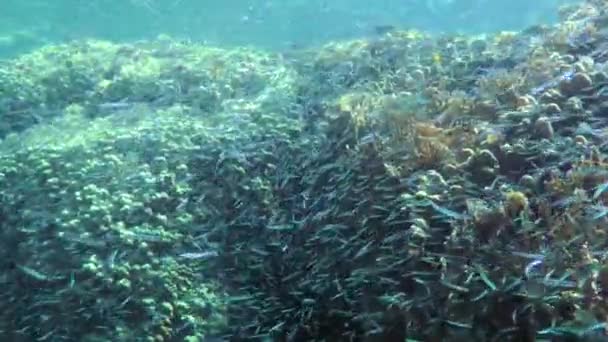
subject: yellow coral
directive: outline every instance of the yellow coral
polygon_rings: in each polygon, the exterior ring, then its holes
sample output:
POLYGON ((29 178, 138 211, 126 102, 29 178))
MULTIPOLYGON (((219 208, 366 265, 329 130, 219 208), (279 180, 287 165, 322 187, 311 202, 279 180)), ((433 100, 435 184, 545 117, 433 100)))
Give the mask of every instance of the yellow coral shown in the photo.
POLYGON ((505 194, 505 198, 504 209, 506 214, 510 217, 516 217, 523 211, 527 210, 529 204, 527 196, 523 192, 517 191, 510 191, 505 194))

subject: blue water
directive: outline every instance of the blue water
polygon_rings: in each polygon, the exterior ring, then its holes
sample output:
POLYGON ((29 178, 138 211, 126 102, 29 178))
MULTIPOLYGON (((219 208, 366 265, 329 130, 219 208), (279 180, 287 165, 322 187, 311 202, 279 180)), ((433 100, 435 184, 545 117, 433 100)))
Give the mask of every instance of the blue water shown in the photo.
POLYGON ((318 44, 330 40, 373 34, 379 26, 394 26, 400 28, 414 28, 438 32, 490 32, 500 30, 516 30, 533 24, 552 23, 557 19, 557 7, 572 0, 512 0, 508 1, 480 0, 295 0, 288 1, 250 0, 203 1, 199 0, 32 0, 3 0, 0 5, 0 55, 11 55, 46 43, 93 37, 120 41, 152 38, 164 34, 188 40, 205 41, 218 45, 253 45, 266 48, 280 49, 318 44))

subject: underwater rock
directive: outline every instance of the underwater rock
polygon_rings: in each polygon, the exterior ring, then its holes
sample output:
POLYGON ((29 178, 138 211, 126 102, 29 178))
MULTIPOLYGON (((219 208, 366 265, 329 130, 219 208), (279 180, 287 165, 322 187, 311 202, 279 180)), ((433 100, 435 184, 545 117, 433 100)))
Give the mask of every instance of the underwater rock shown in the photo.
POLYGON ((605 72, 595 72, 597 73, 593 73, 592 76, 593 83, 598 83, 607 82, 608 80, 608 74, 605 72))
POLYGON ((495 178, 500 167, 498 159, 495 156, 490 150, 485 149, 478 151, 469 150, 470 154, 463 165, 472 175, 474 180, 482 184, 492 182, 495 178))
POLYGON ((560 81, 559 85, 559 89, 562 94, 569 97, 580 93, 591 86, 593 83, 591 78, 588 74, 584 73, 576 73, 570 77, 565 77, 560 81))
POLYGON ((473 218, 472 223, 479 240, 486 242, 492 237, 497 235, 506 225, 507 217, 503 207, 491 205, 490 203, 477 199, 470 199, 466 201, 467 213, 473 218))
POLYGON ((506 104, 513 107, 517 104, 518 96, 518 95, 514 89, 507 89, 507 90, 503 92, 496 95, 497 100, 501 103, 506 104))
POLYGON ((550 120, 546 117, 540 117, 535 121, 534 126, 534 133, 541 138, 548 139, 549 139, 553 138, 554 134, 554 130, 550 120))
POLYGON ((608 266, 604 263, 600 269, 597 278, 597 282, 601 290, 604 292, 608 290, 608 266))
POLYGON ((472 41, 471 41, 469 45, 470 50, 474 53, 479 54, 480 54, 487 50, 488 46, 488 42, 482 39, 476 39, 472 41))
POLYGON ((588 144, 588 140, 582 135, 576 135, 574 138, 574 142, 577 144, 582 145, 586 145, 588 144))
POLYGON ((475 103, 473 110, 474 115, 486 118, 493 118, 497 115, 498 111, 497 105, 495 102, 491 101, 483 101, 475 103))
POLYGON ((560 102, 563 100, 564 96, 556 89, 549 89, 546 91, 540 96, 539 101, 542 103, 555 103, 560 102))
POLYGON ((516 102, 516 108, 528 107, 528 106, 537 104, 536 103, 536 101, 532 96, 528 95, 523 95, 525 96, 518 96, 516 102))
POLYGON ((450 163, 443 166, 441 172, 442 170, 442 173, 451 177, 456 175, 460 173, 460 169, 458 165, 450 164, 450 163))
POLYGON ((556 114, 562 111, 559 105, 555 103, 547 103, 543 108, 544 113, 551 115, 552 114, 556 114))
POLYGON ((595 117, 608 117, 608 101, 603 101, 605 102, 601 102, 592 112, 592 115, 595 117))
POLYGON ((524 175, 520 178, 519 183, 522 186, 530 190, 531 190, 535 189, 537 185, 537 181, 536 180, 533 176, 529 175, 525 174, 527 175, 524 175))
POLYGON ((566 101, 563 106, 565 111, 572 113, 582 113, 584 110, 583 103, 581 99, 579 97, 573 96, 566 101))
POLYGON ((560 59, 563 62, 567 64, 571 64, 575 63, 576 59, 576 57, 570 54, 565 54, 567 55, 562 55, 560 59))
POLYGON ((410 74, 413 80, 418 81, 425 81, 425 74, 423 70, 419 69, 414 69, 410 74))

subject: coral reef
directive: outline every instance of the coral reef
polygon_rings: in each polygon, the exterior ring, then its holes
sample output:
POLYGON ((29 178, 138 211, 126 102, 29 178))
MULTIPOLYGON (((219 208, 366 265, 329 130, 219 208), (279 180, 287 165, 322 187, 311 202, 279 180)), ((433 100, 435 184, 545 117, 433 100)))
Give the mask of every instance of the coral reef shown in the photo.
POLYGON ((602 2, 588 1, 563 11, 559 25, 478 37, 429 35, 415 31, 390 30, 375 38, 330 43, 319 48, 276 53, 241 48, 225 49, 161 38, 155 41, 121 44, 90 40, 49 46, 0 64, 0 272, 0 339, 10 341, 204 341, 208 339, 302 341, 602 341, 607 339, 608 307, 605 297, 608 280, 606 226, 608 218, 608 128, 606 8, 602 2))

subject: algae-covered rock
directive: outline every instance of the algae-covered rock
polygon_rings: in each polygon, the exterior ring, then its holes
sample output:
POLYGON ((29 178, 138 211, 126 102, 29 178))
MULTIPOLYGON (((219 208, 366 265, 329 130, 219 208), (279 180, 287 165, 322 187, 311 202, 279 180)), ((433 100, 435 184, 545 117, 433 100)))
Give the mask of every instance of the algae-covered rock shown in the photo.
POLYGON ((121 58, 137 51, 129 47, 97 42, 50 47, 24 56, 14 64, 29 62, 31 73, 15 73, 13 77, 28 77, 36 86, 22 82, 20 86, 41 91, 23 99, 26 112, 35 113, 41 104, 57 109, 48 118, 29 124, 27 131, 8 125, 6 132, 11 131, 0 144, 0 172, 3 248, 1 253, 9 268, 4 274, 5 295, 0 298, 4 308, 0 336, 12 340, 36 338, 133 341, 178 341, 186 338, 202 340, 206 335, 219 333, 227 327, 226 293, 216 280, 219 251, 217 241, 196 241, 212 231, 213 223, 223 220, 216 213, 240 198, 260 199, 261 207, 274 205, 268 176, 274 174, 279 161, 268 152, 274 145, 299 132, 299 124, 289 117, 285 105, 291 96, 289 70, 274 63, 270 57, 244 50, 224 51, 213 48, 177 46, 159 53, 154 46, 139 59, 121 58), (193 95, 194 103, 183 93, 192 88, 218 87, 224 90, 215 97, 193 95), (184 58, 184 71, 172 70, 176 58, 184 58), (168 83, 180 86, 180 92, 172 93, 161 87, 168 83), (81 82, 63 77, 78 68, 81 82), (158 102, 151 100, 160 94, 175 96, 158 102), (258 177, 248 180, 249 169, 256 169, 258 177), (58 57, 67 65, 57 64, 58 57))
POLYGON ((15 151, 10 139, 5 140, 0 164, 2 196, 2 258, 13 267, 4 269, 3 322, 0 327, 4 339, 17 340, 47 337, 89 340, 104 339, 134 342, 147 334, 156 333, 169 340, 196 333, 202 336, 225 326, 225 308, 223 292, 213 280, 203 277, 201 268, 206 262, 194 260, 186 263, 179 255, 196 246, 186 242, 193 233, 189 222, 182 219, 184 213, 176 209, 181 197, 187 197, 190 190, 188 171, 183 168, 191 158, 188 153, 194 146, 191 139, 209 134, 207 126, 176 110, 164 112, 150 112, 151 117, 141 117, 136 125, 124 126, 108 118, 88 121, 80 127, 72 120, 60 128, 39 126, 21 139, 29 147, 15 151), (152 168, 154 160, 162 157, 166 161, 163 168, 152 168), (65 140, 64 135, 79 135, 65 140), (164 220, 154 220, 162 215, 164 220))
POLYGON ((264 52, 251 49, 225 50, 208 46, 181 43, 167 39, 149 43, 125 44, 120 45, 102 41, 90 40, 60 45, 50 45, 2 64, 0 68, 0 99, 0 114, 6 127, 0 131, 0 138, 12 131, 21 131, 43 120, 59 116, 68 105, 77 104, 85 106, 88 116, 102 116, 143 104, 159 107, 166 107, 179 103, 195 110, 203 115, 223 111, 241 111, 258 113, 284 111, 295 94, 296 73, 274 56, 264 52))

